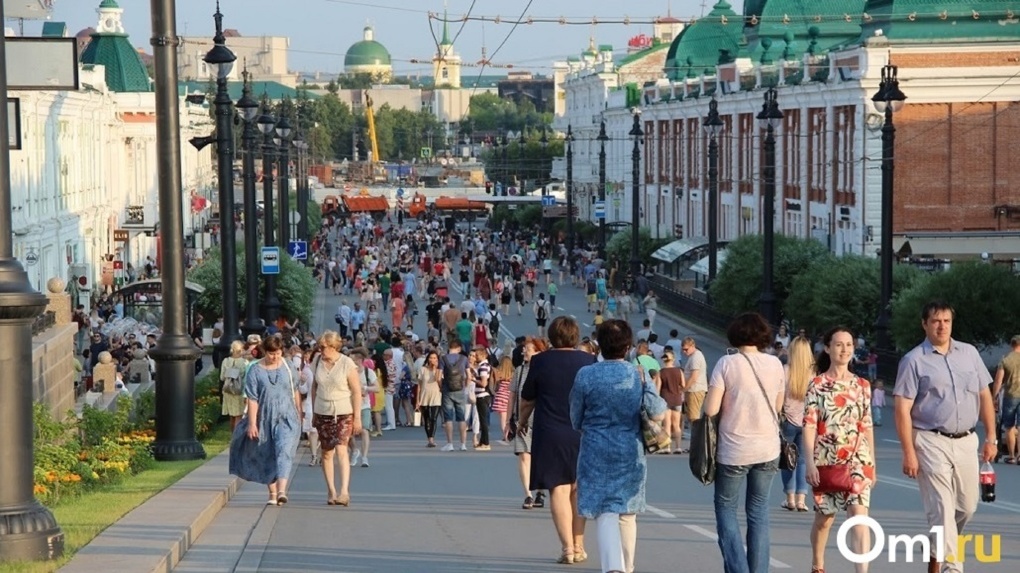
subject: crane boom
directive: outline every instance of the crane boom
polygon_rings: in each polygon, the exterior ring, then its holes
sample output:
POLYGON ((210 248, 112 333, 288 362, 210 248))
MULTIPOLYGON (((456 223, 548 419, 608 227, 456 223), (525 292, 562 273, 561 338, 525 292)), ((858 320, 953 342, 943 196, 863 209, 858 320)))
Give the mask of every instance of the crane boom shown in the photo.
POLYGON ((372 155, 371 160, 372 163, 376 163, 382 161, 379 156, 374 117, 373 103, 370 95, 366 91, 366 115, 368 127, 368 133, 370 141, 372 155))

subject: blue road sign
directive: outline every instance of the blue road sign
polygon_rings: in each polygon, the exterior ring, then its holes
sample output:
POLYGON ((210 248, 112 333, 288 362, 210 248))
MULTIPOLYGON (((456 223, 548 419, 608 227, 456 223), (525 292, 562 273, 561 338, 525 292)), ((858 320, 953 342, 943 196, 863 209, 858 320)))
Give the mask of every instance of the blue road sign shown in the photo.
POLYGON ((273 247, 262 247, 261 254, 261 273, 265 275, 280 273, 280 248, 275 246, 273 247))
POLYGON ((399 187, 396 192, 396 197, 400 199, 404 198, 405 194, 405 192, 404 188, 400 187, 399 187))
POLYGON ((606 217, 606 204, 604 200, 600 200, 595 202, 594 207, 594 217, 599 220, 604 220, 606 217))
POLYGON ((556 206, 556 200, 555 196, 549 195, 543 195, 541 201, 542 206, 556 206))
POLYGON ((295 260, 307 260, 308 257, 307 242, 303 240, 293 240, 288 242, 287 253, 295 260))

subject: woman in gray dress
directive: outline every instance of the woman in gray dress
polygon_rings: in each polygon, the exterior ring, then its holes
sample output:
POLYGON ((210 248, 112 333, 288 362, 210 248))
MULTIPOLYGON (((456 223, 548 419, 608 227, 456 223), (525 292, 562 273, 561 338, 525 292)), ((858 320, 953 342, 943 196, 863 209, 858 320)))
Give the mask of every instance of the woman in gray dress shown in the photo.
POLYGON ((269 495, 268 505, 284 505, 288 500, 286 489, 301 432, 301 402, 291 370, 282 358, 284 343, 280 335, 272 335, 262 342, 263 358, 251 365, 245 377, 244 394, 247 398, 247 407, 245 416, 234 430, 230 447, 229 473, 243 479, 268 485, 269 495))
POLYGON ((577 465, 577 506, 579 515, 588 519, 596 519, 600 559, 603 572, 628 573, 633 572, 636 541, 636 513, 645 511, 645 486, 647 471, 641 428, 640 413, 642 405, 653 420, 662 421, 666 410, 666 402, 645 381, 648 375, 638 370, 625 359, 633 339, 633 331, 624 320, 609 320, 599 327, 597 337, 604 361, 580 368, 570 394, 570 416, 573 427, 582 433, 577 465))
MULTIPOLYGON (((517 367, 511 379, 510 393, 511 399, 509 410, 512 415, 503 431, 506 437, 512 429, 516 431, 516 426, 520 412, 520 395, 523 384, 527 378, 532 356, 547 349, 547 344, 543 339, 528 337, 524 341, 523 363, 517 367)), ((516 432, 515 436, 512 441, 514 452, 518 459, 519 476, 525 492, 525 498, 521 508, 525 509, 540 508, 544 507, 545 499, 542 490, 534 493, 530 486, 531 458, 531 434, 516 432)), ((527 421, 529 426, 533 423, 533 416, 527 421)))

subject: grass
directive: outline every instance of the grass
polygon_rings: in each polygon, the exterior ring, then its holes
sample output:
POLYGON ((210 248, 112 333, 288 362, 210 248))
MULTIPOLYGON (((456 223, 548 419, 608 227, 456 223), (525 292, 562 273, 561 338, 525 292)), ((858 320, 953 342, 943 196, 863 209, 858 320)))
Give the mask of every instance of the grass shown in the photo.
MULTIPOLYGON (((100 490, 86 493, 77 497, 60 501, 51 509, 65 536, 64 556, 56 560, 45 562, 22 562, 0 563, 0 573, 51 573, 70 561, 74 554, 109 526, 156 494, 177 482, 208 460, 192 460, 172 462, 158 462, 155 467, 125 479, 122 483, 110 485, 100 490)), ((229 445, 230 435, 229 424, 222 423, 210 432, 202 442, 209 459, 219 454, 229 445)))

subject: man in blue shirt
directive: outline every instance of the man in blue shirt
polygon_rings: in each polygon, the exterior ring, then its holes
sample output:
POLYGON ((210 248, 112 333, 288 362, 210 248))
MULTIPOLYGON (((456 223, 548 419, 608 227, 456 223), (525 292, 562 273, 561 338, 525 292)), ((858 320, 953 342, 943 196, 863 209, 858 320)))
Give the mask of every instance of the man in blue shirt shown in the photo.
MULTIPOLYGON (((929 526, 942 526, 945 562, 940 564, 934 555, 929 560, 929 573, 962 573, 963 555, 956 555, 958 537, 977 509, 979 491, 978 476, 978 460, 974 453, 978 448, 978 437, 975 428, 980 420, 985 439, 981 455, 983 461, 991 461, 997 453, 994 402, 989 388, 992 379, 975 346, 951 339, 954 310, 947 303, 935 301, 924 305, 921 324, 927 338, 904 356, 900 362, 893 394, 895 422, 903 453, 903 474, 917 480, 929 526)), ((932 553, 937 556, 939 548, 932 546, 932 553)))

